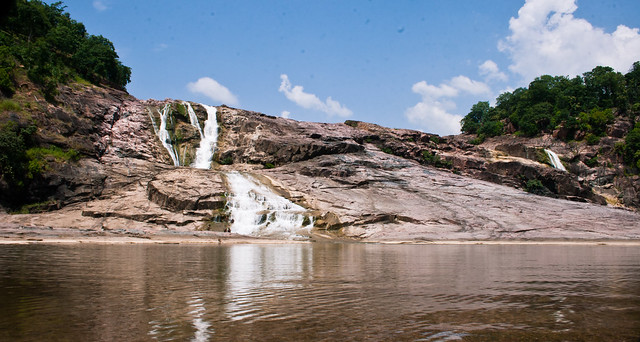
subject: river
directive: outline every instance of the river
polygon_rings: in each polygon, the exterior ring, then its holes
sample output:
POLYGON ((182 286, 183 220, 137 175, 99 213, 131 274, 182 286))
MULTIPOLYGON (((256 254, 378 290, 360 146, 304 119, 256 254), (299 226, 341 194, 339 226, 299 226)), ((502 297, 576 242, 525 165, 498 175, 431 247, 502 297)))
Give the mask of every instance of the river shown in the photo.
POLYGON ((584 245, 386 245, 343 243, 315 243, 311 244, 245 245, 0 245, 0 341, 210 341, 225 340, 248 341, 293 341, 310 340, 355 341, 369 340, 422 341, 505 341, 528 340, 555 341, 637 341, 640 337, 640 251, 639 247, 584 245))

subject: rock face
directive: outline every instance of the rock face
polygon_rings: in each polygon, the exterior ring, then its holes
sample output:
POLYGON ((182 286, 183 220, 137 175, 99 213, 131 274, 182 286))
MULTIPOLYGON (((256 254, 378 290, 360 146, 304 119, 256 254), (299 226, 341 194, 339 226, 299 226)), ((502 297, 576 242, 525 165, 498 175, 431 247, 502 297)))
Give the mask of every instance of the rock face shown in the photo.
POLYGON ((360 138, 363 132, 342 124, 329 124, 302 122, 268 116, 263 114, 225 107, 221 107, 219 111, 223 130, 218 144, 219 148, 218 159, 222 160, 229 159, 235 163, 259 164, 264 165, 268 163, 275 166, 307 160, 321 155, 354 153, 365 150, 363 146, 354 140, 360 138))
POLYGON ((147 191, 149 200, 157 204, 162 208, 173 211, 219 209, 225 208, 226 200, 225 194, 226 189, 222 181, 220 174, 200 170, 184 168, 177 169, 158 174, 147 184, 147 191))
MULTIPOLYGON (((123 230, 137 234, 148 234, 159 231, 225 230, 230 224, 225 201, 229 188, 224 172, 239 170, 251 173, 279 194, 312 211, 315 221, 315 232, 322 235, 376 241, 411 241, 469 239, 640 239, 640 215, 632 211, 613 208, 605 203, 632 205, 637 202, 638 177, 621 182, 616 169, 588 166, 585 162, 603 154, 617 140, 603 141, 599 147, 566 145, 549 136, 533 139, 506 137, 490 139, 479 145, 472 145, 468 136, 441 137, 410 130, 390 129, 371 124, 349 121, 344 124, 329 124, 300 122, 222 106, 217 108, 220 133, 212 170, 198 170, 183 166, 176 167, 156 135, 158 111, 167 106, 173 108, 169 136, 186 165, 199 141, 198 129, 190 123, 181 101, 139 101, 123 92, 95 87, 67 88, 60 92, 59 101, 66 104, 60 108, 48 104, 38 119, 53 126, 37 135, 41 141, 79 149, 85 157, 80 162, 59 163, 30 190, 37 201, 51 201, 50 212, 22 215, 0 214, 4 224, 86 229, 97 233, 123 230), (549 167, 542 151, 549 147, 563 158, 569 173, 549 167), (525 193, 527 188, 547 197, 525 193)), ((204 109, 196 104, 191 104, 202 126, 206 117, 204 109)), ((619 123, 611 132, 629 128, 619 123)))

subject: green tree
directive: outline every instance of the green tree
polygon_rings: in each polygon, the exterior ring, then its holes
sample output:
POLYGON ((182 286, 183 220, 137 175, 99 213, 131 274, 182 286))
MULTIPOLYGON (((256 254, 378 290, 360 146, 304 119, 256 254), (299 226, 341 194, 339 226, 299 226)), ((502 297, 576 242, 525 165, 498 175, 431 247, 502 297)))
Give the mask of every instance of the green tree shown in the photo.
POLYGON ((578 118, 580 123, 580 128, 585 131, 591 133, 596 136, 600 136, 604 135, 606 131, 607 125, 613 122, 614 116, 611 109, 599 110, 595 108, 589 112, 585 113, 586 112, 581 113, 578 118))
POLYGON ((123 66, 118 60, 118 56, 112 43, 107 39, 102 36, 94 36, 92 35, 83 41, 73 57, 74 64, 79 72, 87 79, 95 83, 106 81, 118 87, 123 88, 130 80, 131 71, 129 67, 123 66))
POLYGON ((481 101, 472 106, 471 110, 461 121, 461 131, 465 133, 477 133, 481 123, 488 116, 490 108, 489 102, 485 101, 481 101))
POLYGON ((634 128, 629 132, 625 138, 624 153, 624 159, 625 163, 634 167, 640 168, 640 123, 637 123, 634 128))
POLYGON ((625 75, 625 79, 627 88, 627 93, 629 100, 631 104, 640 103, 640 61, 636 61, 633 65, 629 72, 625 75))
POLYGON ((0 18, 0 46, 6 49, 0 50, 0 91, 6 96, 12 94, 14 62, 24 65, 27 74, 34 83, 41 85, 45 96, 52 101, 58 84, 66 82, 79 74, 97 84, 103 83, 123 89, 130 80, 131 70, 120 62, 112 43, 102 36, 87 35, 84 25, 70 18, 61 2, 56 2, 49 5, 39 0, 15 0, 10 3, 8 9, 0 18))
POLYGON ((596 105, 601 108, 609 108, 616 107, 623 110, 626 109, 627 101, 625 78, 621 73, 614 71, 612 67, 597 66, 591 71, 583 74, 586 88, 590 96, 596 100, 596 105))

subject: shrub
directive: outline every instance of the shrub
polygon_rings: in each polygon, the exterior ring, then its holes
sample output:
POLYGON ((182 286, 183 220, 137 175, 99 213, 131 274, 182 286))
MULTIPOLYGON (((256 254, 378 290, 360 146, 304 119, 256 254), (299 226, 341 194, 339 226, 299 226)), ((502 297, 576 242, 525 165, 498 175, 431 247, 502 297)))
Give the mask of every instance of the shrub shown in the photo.
POLYGON ((600 137, 597 136, 591 133, 588 133, 585 137, 585 139, 588 145, 597 145, 600 141, 600 137))
POLYGON ((271 163, 265 163, 264 166, 265 169, 271 169, 275 168, 275 165, 271 163))
POLYGON ((425 150, 426 151, 422 151, 423 160, 426 164, 436 166, 434 167, 451 169, 453 166, 452 162, 445 160, 441 159, 437 154, 438 153, 433 153, 429 151, 425 150))
POLYGON ((485 138, 485 136, 481 134, 482 135, 479 135, 475 138, 469 141, 469 143, 474 145, 478 145, 484 142, 485 138))
POLYGON ((233 164, 233 158, 230 156, 228 156, 219 161, 219 164, 224 165, 229 165, 233 164))
POLYGON ((592 167, 596 167, 598 164, 598 157, 596 156, 594 157, 589 159, 584 162, 587 166, 592 167))
POLYGON ((394 154, 391 148, 383 146, 381 146, 379 147, 382 152, 389 154, 394 154))
POLYGON ((0 111, 12 111, 16 112, 21 111, 21 109, 20 105, 15 102, 11 100, 6 99, 1 101, 0 102, 0 111))
POLYGON ((531 179, 527 181, 525 188, 526 191, 530 193, 538 194, 543 193, 546 188, 544 186, 541 181, 540 181, 536 179, 531 179))

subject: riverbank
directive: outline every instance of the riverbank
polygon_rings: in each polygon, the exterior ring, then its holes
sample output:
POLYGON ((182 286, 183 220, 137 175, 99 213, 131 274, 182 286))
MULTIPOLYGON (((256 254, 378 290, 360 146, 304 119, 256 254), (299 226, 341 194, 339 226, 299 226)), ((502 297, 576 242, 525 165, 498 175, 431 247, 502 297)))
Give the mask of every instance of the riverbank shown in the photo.
POLYGON ((510 239, 475 240, 450 239, 434 240, 389 240, 349 239, 318 232, 312 233, 308 239, 288 240, 248 236, 232 233, 205 231, 183 231, 161 230, 153 232, 122 229, 114 231, 102 231, 91 229, 57 228, 42 226, 28 226, 4 223, 0 223, 0 245, 15 244, 186 244, 293 244, 308 243, 320 241, 327 242, 339 242, 362 243, 389 245, 597 245, 620 246, 640 246, 640 240, 602 239, 510 239))
POLYGON ((308 243, 308 240, 283 240, 248 236, 232 233, 205 231, 185 231, 159 230, 154 232, 131 229, 108 230, 65 228, 56 228, 44 226, 29 226, 13 224, 0 223, 0 244, 36 244, 40 243, 53 244, 68 244, 81 243, 104 244, 245 244, 249 243, 256 244, 308 243))

